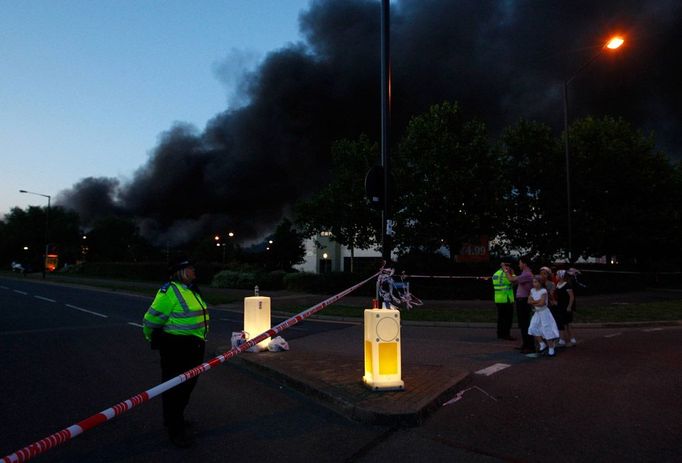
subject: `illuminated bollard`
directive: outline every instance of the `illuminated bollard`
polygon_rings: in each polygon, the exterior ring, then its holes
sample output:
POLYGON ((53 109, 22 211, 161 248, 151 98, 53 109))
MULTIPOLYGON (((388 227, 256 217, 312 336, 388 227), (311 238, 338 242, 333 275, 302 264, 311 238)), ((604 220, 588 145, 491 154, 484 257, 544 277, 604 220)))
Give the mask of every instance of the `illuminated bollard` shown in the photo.
POLYGON ((364 337, 365 371, 363 378, 364 383, 374 390, 404 390, 404 383, 401 378, 400 318, 400 310, 388 309, 369 309, 364 311, 364 337))
MULTIPOLYGON (((244 297, 244 330, 246 334, 246 339, 248 340, 255 337, 271 328, 271 301, 270 297, 265 297, 256 295, 251 297, 244 297)), ((262 350, 266 350, 271 338, 267 338, 256 345, 262 350)))

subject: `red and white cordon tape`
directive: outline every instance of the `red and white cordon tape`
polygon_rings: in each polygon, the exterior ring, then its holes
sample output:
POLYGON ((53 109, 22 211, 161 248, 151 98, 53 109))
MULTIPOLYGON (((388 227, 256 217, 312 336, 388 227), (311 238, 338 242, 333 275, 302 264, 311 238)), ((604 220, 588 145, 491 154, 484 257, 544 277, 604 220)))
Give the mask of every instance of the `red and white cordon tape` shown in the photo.
POLYGON ((378 276, 380 271, 365 280, 307 309, 238 346, 186 372, 85 419, 56 433, 42 439, 2 458, 2 463, 24 462, 72 439, 86 431, 108 421, 180 384, 217 366, 264 340, 271 337, 304 320, 317 312, 334 303, 378 276))
POLYGON ((416 278, 439 279, 468 279, 485 280, 489 280, 491 277, 483 276, 468 276, 446 275, 404 275, 408 278, 416 278))

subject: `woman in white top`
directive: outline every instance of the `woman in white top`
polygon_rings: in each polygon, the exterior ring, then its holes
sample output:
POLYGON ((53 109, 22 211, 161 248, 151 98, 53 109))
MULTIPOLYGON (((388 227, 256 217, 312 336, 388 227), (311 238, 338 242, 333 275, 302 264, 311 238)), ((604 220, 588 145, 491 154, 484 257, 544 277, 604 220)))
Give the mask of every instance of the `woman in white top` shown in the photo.
POLYGON ((533 307, 534 313, 531 319, 528 334, 534 336, 537 343, 539 352, 544 352, 549 345, 548 355, 552 358, 555 354, 555 341, 559 336, 557 325, 548 307, 548 293, 542 282, 542 278, 536 275, 533 279, 533 285, 527 302, 533 307), (548 341, 546 345, 544 341, 548 341))

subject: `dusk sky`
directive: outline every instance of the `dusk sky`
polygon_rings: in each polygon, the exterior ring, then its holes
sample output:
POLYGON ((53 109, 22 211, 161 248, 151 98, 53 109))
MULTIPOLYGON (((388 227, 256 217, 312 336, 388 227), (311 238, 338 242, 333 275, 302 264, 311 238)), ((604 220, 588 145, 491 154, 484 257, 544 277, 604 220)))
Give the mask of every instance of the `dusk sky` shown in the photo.
MULTIPOLYGON (((329 180, 329 148, 335 140, 365 135, 379 140, 379 0, 227 0, 192 3, 184 1, 0 1, 0 154, 0 214, 13 206, 44 205, 44 199, 18 193, 19 188, 56 196, 56 202, 78 212, 85 230, 98 219, 113 215, 132 218, 150 241, 178 244, 197 236, 228 228, 239 231, 240 236, 256 238, 270 231, 297 201, 315 192, 329 180)), ((393 130, 395 144, 410 118, 445 100, 458 101, 467 115, 484 120, 493 141, 503 128, 525 117, 549 125, 557 138, 562 135, 563 81, 595 58, 569 85, 570 120, 589 115, 623 117, 636 128, 655 135, 656 146, 676 160, 682 159, 682 68, 677 51, 682 35, 682 3, 678 0, 516 0, 403 0, 392 2, 393 130), (600 51, 613 33, 625 36, 625 45, 616 52, 600 51)))
POLYGON ((216 114, 228 108, 236 80, 229 77, 242 66, 252 67, 269 52, 299 39, 298 16, 309 0, 209 0, 198 2, 177 1, 103 0, 0 0, 0 215, 14 206, 45 205, 44 198, 18 193, 19 188, 54 195, 82 178, 91 176, 128 177, 145 162, 159 135, 176 121, 188 122, 200 129, 216 114))

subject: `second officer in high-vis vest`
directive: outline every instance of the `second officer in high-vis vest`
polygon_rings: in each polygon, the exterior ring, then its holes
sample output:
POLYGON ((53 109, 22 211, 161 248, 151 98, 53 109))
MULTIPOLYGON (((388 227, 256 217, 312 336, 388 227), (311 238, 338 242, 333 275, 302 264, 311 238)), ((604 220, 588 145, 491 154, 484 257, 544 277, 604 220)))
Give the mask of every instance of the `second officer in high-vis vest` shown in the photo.
MULTIPOLYGON (((143 330, 145 338, 151 342, 152 349, 159 349, 162 378, 164 382, 204 363, 205 344, 209 328, 209 316, 206 304, 203 300, 196 284, 196 271, 194 265, 188 259, 179 259, 169 268, 170 278, 158 291, 154 300, 144 316, 143 330)), ((180 447, 189 447, 192 443, 192 437, 187 428, 188 424, 184 417, 184 411, 188 403, 189 398, 198 378, 195 377, 163 393, 162 399, 164 424, 167 428, 171 442, 180 447)))
POLYGON ((499 270, 493 274, 492 281, 494 292, 494 301, 497 307, 497 339, 514 340, 510 333, 513 321, 514 303, 515 298, 512 284, 507 277, 505 270, 511 265, 507 262, 502 262, 499 270))

